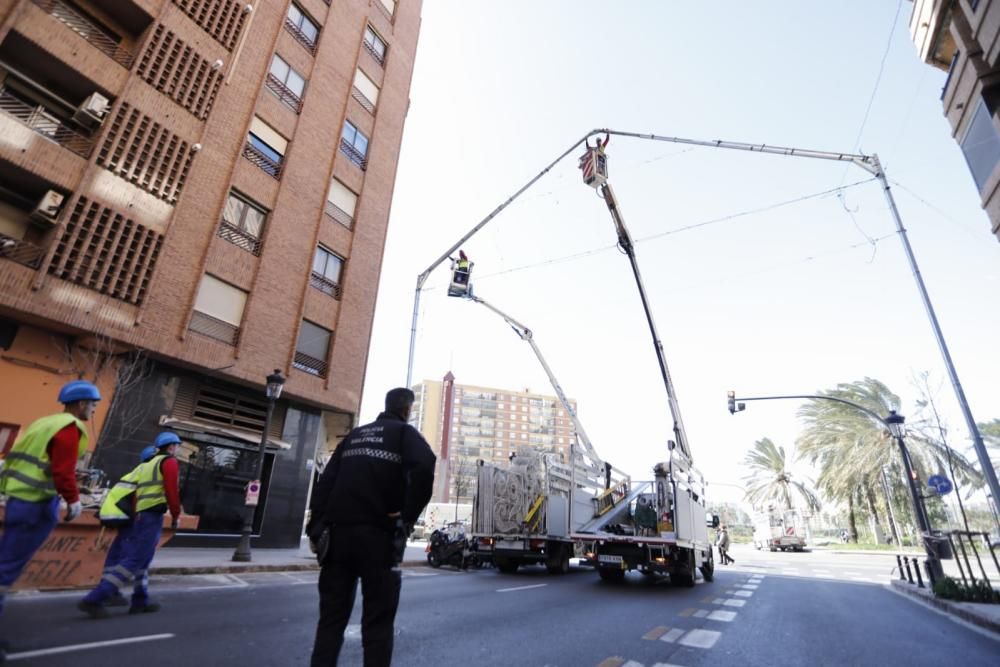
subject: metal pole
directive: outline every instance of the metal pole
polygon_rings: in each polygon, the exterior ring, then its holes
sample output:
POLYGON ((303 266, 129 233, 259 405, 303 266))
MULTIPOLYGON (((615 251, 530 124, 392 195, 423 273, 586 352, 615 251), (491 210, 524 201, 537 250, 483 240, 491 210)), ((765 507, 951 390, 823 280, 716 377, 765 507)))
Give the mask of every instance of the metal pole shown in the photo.
POLYGON ((920 529, 924 548, 927 555, 927 565, 930 578, 936 580, 943 576, 943 570, 937 554, 928 541, 931 536, 931 529, 928 515, 916 485, 912 464, 903 437, 897 436, 895 438, 900 449, 903 460, 905 473, 913 502, 916 516, 920 529))
POLYGON ((1000 484, 977 425, 969 406, 928 294, 893 197, 887 178, 878 157, 875 153, 871 158, 875 169, 874 174, 880 182, 918 289, 949 377, 972 439, 977 456, 994 499, 994 506, 1000 508, 997 503, 1000 498, 1000 484))
MULTIPOLYGON (((245 505, 244 510, 244 520, 240 540, 232 557, 233 562, 252 562, 251 539, 253 519, 256 510, 256 506, 245 505)), ((265 455, 266 444, 270 428, 275 400, 269 397, 266 413, 265 423, 259 447, 255 476, 251 481, 260 480, 262 475, 265 455)))

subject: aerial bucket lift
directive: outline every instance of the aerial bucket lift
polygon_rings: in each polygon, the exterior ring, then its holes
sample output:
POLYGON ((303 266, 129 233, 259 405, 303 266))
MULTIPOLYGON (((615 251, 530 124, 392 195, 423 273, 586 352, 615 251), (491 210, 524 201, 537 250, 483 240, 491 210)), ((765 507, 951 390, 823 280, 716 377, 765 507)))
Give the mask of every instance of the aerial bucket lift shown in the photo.
POLYGON ((471 296, 471 289, 470 278, 472 269, 474 265, 468 258, 463 251, 459 250, 459 258, 451 260, 452 278, 448 290, 448 296, 460 297, 471 296))

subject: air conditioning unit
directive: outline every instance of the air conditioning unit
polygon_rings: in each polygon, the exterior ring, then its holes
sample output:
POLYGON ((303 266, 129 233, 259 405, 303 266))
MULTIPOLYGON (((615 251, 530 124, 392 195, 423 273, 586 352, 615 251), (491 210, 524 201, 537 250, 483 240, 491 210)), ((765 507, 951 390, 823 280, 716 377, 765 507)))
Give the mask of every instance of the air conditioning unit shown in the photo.
POLYGON ((99 93, 95 92, 86 98, 82 104, 78 107, 73 116, 74 120, 84 126, 91 127, 98 125, 102 122, 110 107, 110 103, 108 99, 99 93))
POLYGON ((48 190, 30 213, 30 217, 32 221, 48 226, 54 225, 61 209, 64 199, 64 195, 52 190, 48 190))

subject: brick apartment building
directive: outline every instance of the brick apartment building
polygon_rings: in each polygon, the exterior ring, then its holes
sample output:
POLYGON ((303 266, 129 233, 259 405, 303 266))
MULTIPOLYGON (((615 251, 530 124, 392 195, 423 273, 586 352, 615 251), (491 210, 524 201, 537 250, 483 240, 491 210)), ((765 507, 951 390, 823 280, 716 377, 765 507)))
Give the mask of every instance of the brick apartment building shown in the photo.
POLYGON ((266 408, 264 378, 275 368, 288 377, 268 437, 262 500, 254 520, 258 546, 297 546, 315 461, 353 425, 360 402, 377 287, 419 29, 421 0, 0 0, 0 447, 9 447, 18 431, 38 417, 58 410, 54 395, 64 381, 79 376, 97 381, 106 395, 93 426, 96 444, 89 461, 113 479, 134 465, 140 450, 161 428, 172 428, 183 438, 181 479, 184 512, 200 516, 197 532, 174 543, 229 543, 239 532, 245 483, 253 476, 266 408))
POLYGON ((940 95, 944 113, 952 129, 952 135, 959 144, 981 197, 981 204, 988 215, 993 233, 1000 238, 1000 112, 1000 0, 912 0, 913 8, 910 18, 910 33, 923 61, 949 73, 940 95))
MULTIPOLYGON (((470 503, 475 490, 475 470, 478 460, 494 463, 502 462, 523 446, 558 455, 567 461, 576 436, 572 420, 556 397, 536 393, 458 384, 450 371, 441 381, 426 380, 412 388, 417 395, 410 421, 425 437, 439 458, 432 503, 470 503)), ((570 399, 571 406, 576 410, 576 402, 570 399)))

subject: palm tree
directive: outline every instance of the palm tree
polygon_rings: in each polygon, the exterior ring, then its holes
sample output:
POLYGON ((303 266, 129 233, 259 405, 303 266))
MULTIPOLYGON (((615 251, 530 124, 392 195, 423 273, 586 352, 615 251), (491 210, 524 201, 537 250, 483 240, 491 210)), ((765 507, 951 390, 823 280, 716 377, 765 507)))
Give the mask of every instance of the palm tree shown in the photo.
MULTIPOLYGON (((812 399, 797 412, 807 424, 798 441, 800 453, 820 468, 819 485, 831 499, 852 503, 860 498, 875 523, 877 534, 881 529, 875 491, 881 487, 883 470, 893 471, 896 485, 901 484, 900 452, 880 420, 850 405, 821 399, 812 399)), ((887 415, 891 411, 899 409, 900 399, 883 383, 871 377, 860 381, 839 384, 836 389, 818 394, 851 401, 878 415, 887 415)), ((912 430, 906 441, 916 471, 923 480, 929 470, 946 470, 947 447, 942 443, 912 430)), ((972 480, 979 477, 968 460, 952 452, 952 458, 957 474, 972 480)), ((898 527, 890 523, 890 528, 899 537, 898 527)), ((912 516, 912 508, 907 508, 907 516, 912 516)), ((886 508, 891 500, 886 498, 886 508)))
POLYGON ((747 486, 746 497, 754 507, 761 507, 771 500, 780 501, 785 509, 793 509, 793 495, 803 499, 809 509, 819 509, 820 503, 817 494, 802 482, 792 479, 792 475, 788 468, 788 462, 784 448, 776 446, 770 439, 765 437, 757 441, 744 458, 744 463, 750 471, 744 478, 747 486))

